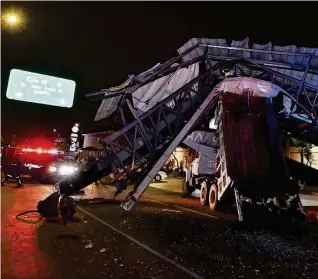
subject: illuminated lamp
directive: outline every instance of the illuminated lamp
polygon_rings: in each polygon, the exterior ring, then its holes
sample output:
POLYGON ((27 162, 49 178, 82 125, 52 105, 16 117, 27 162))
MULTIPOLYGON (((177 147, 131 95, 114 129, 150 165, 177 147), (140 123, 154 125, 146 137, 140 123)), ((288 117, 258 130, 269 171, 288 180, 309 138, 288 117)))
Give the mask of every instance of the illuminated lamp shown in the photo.
POLYGON ((72 131, 73 133, 77 133, 79 131, 79 127, 75 125, 75 126, 72 127, 72 131))

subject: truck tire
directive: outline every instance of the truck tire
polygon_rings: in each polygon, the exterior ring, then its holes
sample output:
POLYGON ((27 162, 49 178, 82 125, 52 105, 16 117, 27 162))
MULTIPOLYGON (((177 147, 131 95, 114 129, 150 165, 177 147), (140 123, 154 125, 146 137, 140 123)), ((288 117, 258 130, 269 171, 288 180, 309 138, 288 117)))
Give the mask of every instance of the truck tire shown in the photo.
POLYGON ((203 207, 204 206, 209 204, 209 192, 210 188, 207 182, 205 181, 204 180, 201 184, 200 195, 200 203, 203 207))
POLYGON ((187 195, 189 195, 193 193, 195 189, 195 188, 190 186, 188 181, 186 181, 186 178, 184 178, 182 188, 182 194, 187 195))
POLYGON ((212 183, 212 184, 209 191, 209 197, 208 202, 209 200, 209 206, 212 212, 214 212, 216 208, 218 195, 217 187, 216 183, 212 183))

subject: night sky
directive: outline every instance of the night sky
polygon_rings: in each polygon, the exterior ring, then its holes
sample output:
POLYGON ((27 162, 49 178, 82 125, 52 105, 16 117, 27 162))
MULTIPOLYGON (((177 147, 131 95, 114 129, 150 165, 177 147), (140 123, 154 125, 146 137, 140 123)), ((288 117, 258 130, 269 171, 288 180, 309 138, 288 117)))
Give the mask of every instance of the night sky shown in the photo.
POLYGON ((214 2, 2 2, 2 12, 9 8, 17 8, 23 11, 27 20, 24 31, 13 34, 2 30, 1 39, 1 132, 5 139, 14 134, 20 137, 31 137, 38 134, 51 135, 54 127, 64 136, 68 136, 69 130, 75 121, 79 121, 84 131, 99 131, 107 129, 111 121, 92 122, 99 104, 88 101, 84 94, 121 84, 129 74, 137 74, 146 70, 159 62, 163 62, 176 55, 176 49, 193 37, 225 38, 229 41, 240 40, 249 37, 250 41, 263 44, 270 41, 278 45, 294 44, 298 46, 318 47, 317 26, 317 3, 307 2, 264 2, 260 3, 214 2), (16 68, 73 80, 77 83, 74 104, 71 109, 8 100, 5 96, 9 73, 12 68, 16 68))

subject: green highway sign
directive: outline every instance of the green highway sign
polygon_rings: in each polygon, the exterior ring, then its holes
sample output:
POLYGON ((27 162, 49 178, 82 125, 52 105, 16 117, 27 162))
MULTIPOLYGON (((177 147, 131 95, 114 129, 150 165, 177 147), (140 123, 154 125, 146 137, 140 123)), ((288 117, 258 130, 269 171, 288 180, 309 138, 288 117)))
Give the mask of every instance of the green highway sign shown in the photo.
POLYGON ((8 85, 6 94, 7 98, 14 100, 36 103, 61 107, 71 108, 73 104, 76 83, 74 81, 60 78, 16 69, 12 69, 10 73, 8 85))

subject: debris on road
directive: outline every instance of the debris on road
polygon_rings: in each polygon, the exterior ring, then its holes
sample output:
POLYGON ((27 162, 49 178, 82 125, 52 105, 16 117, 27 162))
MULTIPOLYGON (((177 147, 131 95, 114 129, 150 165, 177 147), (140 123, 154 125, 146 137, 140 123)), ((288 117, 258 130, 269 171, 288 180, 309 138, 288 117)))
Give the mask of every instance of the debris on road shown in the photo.
POLYGON ((101 249, 100 250, 101 254, 102 253, 106 251, 106 250, 107 249, 103 248, 101 249))
POLYGON ((90 243, 86 245, 85 248, 85 249, 89 249, 93 247, 92 243, 90 243))

